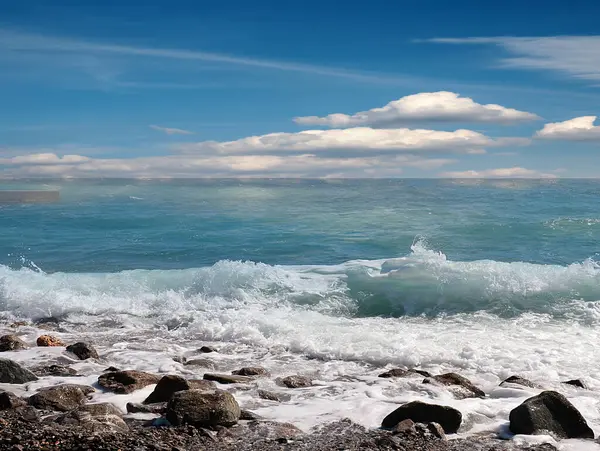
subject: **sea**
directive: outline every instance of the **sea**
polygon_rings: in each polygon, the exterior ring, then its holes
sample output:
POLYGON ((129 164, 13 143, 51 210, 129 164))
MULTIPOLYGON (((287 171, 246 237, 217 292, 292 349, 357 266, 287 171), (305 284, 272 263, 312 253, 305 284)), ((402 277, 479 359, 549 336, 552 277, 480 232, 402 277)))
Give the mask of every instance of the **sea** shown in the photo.
MULTIPOLYGON (((206 355, 222 373, 244 366, 264 366, 272 376, 258 382, 259 387, 281 393, 286 399, 280 403, 260 399, 253 390, 232 388, 241 405, 266 418, 291 422, 304 429, 346 417, 368 427, 378 427, 383 417, 404 402, 419 400, 452 406, 464 413, 460 436, 489 433, 509 438, 508 419, 511 410, 541 389, 498 385, 507 377, 519 374, 546 389, 559 390, 580 410, 598 436, 600 424, 600 180, 451 180, 385 179, 345 180, 239 179, 209 180, 2 180, 0 190, 59 190, 60 200, 50 203, 0 204, 0 315, 6 322, 52 317, 61 318, 61 338, 93 341, 104 362, 72 362, 92 382, 106 366, 199 377, 208 370, 183 364, 181 357, 197 357, 196 348, 209 343, 220 352, 206 355), (377 375, 392 368, 418 368, 436 374, 456 371, 486 391, 486 399, 456 399, 447 388, 422 383, 422 378, 382 379, 377 375), (293 374, 311 376, 314 387, 292 390, 278 386, 276 378, 293 374), (588 390, 561 383, 569 379, 582 379, 588 390)), ((10 357, 29 366, 50 359, 66 359, 63 350, 33 348, 10 357)), ((557 442, 550 436, 516 437, 512 440, 551 442, 563 449, 600 449, 596 444, 570 440, 557 442)), ((110 399, 123 409, 127 401, 145 398, 150 388, 130 396, 99 394, 97 400, 110 399)), ((34 342, 39 329, 23 327, 24 336, 34 342)), ((61 379, 48 377, 35 384, 58 383, 61 379)))

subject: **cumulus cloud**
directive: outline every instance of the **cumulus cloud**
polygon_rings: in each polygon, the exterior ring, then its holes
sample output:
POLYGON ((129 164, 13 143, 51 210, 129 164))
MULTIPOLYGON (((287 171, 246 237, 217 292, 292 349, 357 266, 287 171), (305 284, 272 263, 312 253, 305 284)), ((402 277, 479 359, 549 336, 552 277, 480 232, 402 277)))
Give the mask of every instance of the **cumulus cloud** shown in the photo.
POLYGON ((555 178, 557 175, 550 173, 546 173, 535 170, 518 167, 513 167, 511 168, 501 168, 484 170, 478 171, 474 170, 460 171, 451 171, 440 174, 441 177, 454 178, 473 178, 477 179, 484 178, 555 178))
POLYGON ((596 116, 584 116, 561 122, 546 124, 543 129, 538 131, 535 136, 538 138, 553 140, 582 141, 600 141, 600 126, 594 126, 596 116))
POLYGON ((157 131, 159 131, 165 133, 169 135, 190 135, 194 133, 192 132, 187 130, 176 128, 163 127, 156 125, 150 125, 149 127, 157 131))
POLYGON ((22 155, 9 158, 0 158, 0 164, 11 165, 57 165, 79 163, 90 161, 89 157, 78 155, 65 155, 60 157, 53 153, 38 153, 34 154, 22 155))
POLYGON ((444 151, 452 153, 485 153, 485 147, 528 144, 528 140, 505 138, 495 140, 485 135, 471 130, 441 131, 421 129, 377 129, 366 127, 325 130, 308 130, 295 133, 274 133, 243 138, 238 140, 225 142, 207 141, 179 145, 180 151, 186 153, 207 153, 230 154, 257 153, 301 153, 312 152, 327 153, 338 152, 354 154, 358 152, 365 154, 371 154, 397 152, 413 152, 444 151))
POLYGON ((360 112, 350 115, 338 113, 328 115, 324 117, 312 116, 298 117, 293 120, 297 123, 304 125, 315 125, 339 128, 363 126, 380 127, 392 127, 409 122, 420 121, 451 121, 501 123, 507 123, 540 119, 537 115, 493 104, 481 105, 467 97, 461 97, 458 93, 440 91, 439 92, 422 93, 406 96, 393 101, 382 107, 360 112))

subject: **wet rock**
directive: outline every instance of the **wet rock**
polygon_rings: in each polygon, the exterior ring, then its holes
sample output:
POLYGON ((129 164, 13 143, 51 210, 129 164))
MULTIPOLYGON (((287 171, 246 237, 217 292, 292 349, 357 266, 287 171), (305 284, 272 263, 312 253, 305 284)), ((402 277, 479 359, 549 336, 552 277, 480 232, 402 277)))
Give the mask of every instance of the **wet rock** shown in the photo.
POLYGON ((60 327, 60 323, 63 318, 55 317, 47 317, 43 318, 40 318, 34 321, 34 325, 40 329, 52 331, 61 331, 65 330, 60 327))
MULTIPOLYGON (((250 442, 287 444, 289 441, 301 439, 305 434, 295 426, 289 423, 282 423, 271 421, 251 421, 246 423, 241 423, 235 427, 227 428, 223 428, 219 433, 217 438, 219 442, 231 443, 234 444, 242 441, 246 443, 250 442)), ((338 446, 334 447, 326 447, 312 448, 308 447, 304 448, 288 448, 291 449, 318 449, 322 450, 343 449, 338 446)), ((287 448, 282 448, 280 444, 273 448, 269 446, 269 449, 289 449, 287 448)))
POLYGON ((204 390, 214 390, 216 387, 214 383, 208 380, 204 380, 190 381, 176 375, 168 375, 161 378, 154 390, 143 402, 143 404, 151 404, 165 402, 170 400, 174 393, 180 391, 193 389, 204 390))
POLYGON ((261 367, 243 367, 243 368, 233 371, 232 372, 233 375, 246 376, 268 376, 269 374, 267 370, 265 368, 261 367))
POLYGON ((446 441, 446 437, 445 432, 443 428, 440 424, 433 422, 426 425, 427 431, 428 432, 436 438, 446 441))
POLYGON ((276 393, 260 389, 259 388, 258 392, 258 396, 262 399, 280 402, 282 401, 282 397, 276 393))
POLYGON ((105 373, 99 376, 98 383, 101 387, 118 394, 128 394, 134 391, 159 382, 160 376, 149 373, 131 370, 127 371, 121 371, 105 373))
POLYGON ((129 428, 122 418, 120 410, 110 403, 103 403, 99 404, 90 404, 79 407, 59 417, 55 421, 59 424, 73 426, 75 425, 83 428, 92 433, 115 432, 127 432, 129 428))
POLYGON ((66 412, 77 408, 85 403, 87 399, 86 395, 95 391, 92 387, 80 385, 69 384, 59 385, 60 386, 42 388, 28 399, 29 404, 39 409, 61 411, 66 412))
POLYGON ((26 401, 21 398, 10 392, 4 391, 0 391, 0 410, 14 409, 20 407, 27 405, 26 401))
POLYGON ((450 407, 424 403, 419 401, 414 401, 401 406, 386 416, 382 422, 382 427, 389 429, 393 428, 404 420, 409 419, 417 423, 438 423, 444 429, 445 433, 452 434, 457 432, 462 421, 462 414, 457 410, 450 407))
POLYGON ((28 322, 24 321, 17 321, 12 323, 8 326, 11 328, 16 328, 14 329, 24 326, 28 326, 29 324, 28 322))
POLYGON ((23 350, 28 348, 27 344, 16 335, 5 335, 0 338, 0 352, 12 351, 23 350))
POLYGON ((98 359, 99 355, 95 349, 91 344, 83 342, 79 342, 72 345, 67 346, 66 351, 71 353, 77 356, 79 360, 86 360, 90 358, 98 359))
POLYGON ((4 359, 0 359, 0 383, 21 384, 38 380, 38 378, 31 372, 12 360, 4 359))
POLYGON ((197 350, 197 352, 202 353, 210 353, 217 352, 219 351, 215 348, 210 346, 203 346, 197 350))
POLYGON ((285 386, 289 388, 300 388, 312 386, 312 380, 308 377, 297 375, 291 375, 293 376, 288 376, 282 379, 281 378, 281 383, 285 386))
POLYGON ((240 418, 241 412, 240 408, 234 397, 230 393, 220 390, 209 392, 198 390, 188 390, 175 393, 167 405, 166 418, 173 425, 189 424, 196 427, 229 426, 236 424, 240 418))
POLYGON ((525 400, 522 404, 510 412, 510 429, 513 433, 530 435, 550 432, 559 438, 594 438, 594 433, 578 410, 560 393, 553 391, 544 391, 538 395, 525 400))
POLYGON ((36 339, 37 346, 42 347, 61 347, 66 345, 59 338, 49 335, 43 335, 39 337, 36 339))
POLYGON ((393 428, 393 432, 399 434, 414 433, 418 432, 416 430, 416 426, 415 422, 410 419, 407 419, 403 420, 399 423, 393 428))
POLYGON ((192 359, 185 362, 184 365, 189 366, 196 366, 214 370, 216 369, 216 365, 213 361, 206 359, 192 359))
POLYGON ((126 408, 128 413, 140 413, 163 414, 166 412, 167 402, 161 402, 157 403, 147 404, 131 403, 127 403, 126 408))
POLYGON ((42 377, 47 376, 70 377, 79 375, 76 370, 67 366, 61 365, 51 365, 49 366, 45 366, 39 367, 32 369, 32 372, 38 376, 42 377))
POLYGON ((111 366, 103 370, 103 372, 120 372, 121 370, 113 366, 111 366))
POLYGON ((242 409, 240 415, 240 420, 249 421, 256 421, 261 420, 264 418, 259 415, 251 411, 242 409))
POLYGON ((223 384, 248 383, 253 381, 253 379, 249 377, 223 374, 206 373, 202 378, 208 381, 214 381, 223 384))
POLYGON ((405 377, 416 376, 420 375, 426 377, 431 377, 430 373, 426 371, 415 369, 410 369, 406 370, 398 368, 395 368, 381 374, 377 377, 384 378, 388 378, 405 377))
POLYGON ((507 384, 515 384, 531 388, 538 388, 540 387, 536 384, 526 379, 516 375, 514 375, 504 380, 500 385, 500 386, 504 386, 507 384))
POLYGON ((174 361, 181 364, 185 364, 187 362, 187 358, 184 356, 174 356, 172 357, 173 361, 174 361))
POLYGON ((574 379, 569 381, 561 382, 564 384, 571 385, 579 388, 588 389, 587 385, 581 380, 579 379, 574 379))
POLYGON ((485 392, 472 384, 469 380, 455 373, 448 373, 424 379, 422 383, 429 383, 438 384, 454 388, 452 391, 455 396, 459 399, 478 397, 485 398, 485 392))

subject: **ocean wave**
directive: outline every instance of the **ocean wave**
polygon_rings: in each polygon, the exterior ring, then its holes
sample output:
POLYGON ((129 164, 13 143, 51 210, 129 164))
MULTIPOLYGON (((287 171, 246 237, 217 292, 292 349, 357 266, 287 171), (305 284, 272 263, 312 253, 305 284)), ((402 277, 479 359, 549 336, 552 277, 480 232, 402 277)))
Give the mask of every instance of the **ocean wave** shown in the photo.
POLYGON ((480 312, 510 317, 529 312, 574 318, 595 318, 600 294, 600 266, 592 259, 566 266, 488 260, 468 261, 451 261, 441 252, 428 249, 423 242, 416 242, 406 257, 384 260, 357 260, 331 266, 273 266, 261 263, 236 261, 220 261, 209 267, 180 270, 133 270, 114 273, 46 273, 26 267, 16 270, 0 265, 0 311, 17 316, 34 317, 72 313, 102 314, 107 313, 126 314, 141 317, 160 317, 178 315, 194 315, 198 312, 220 312, 233 309, 300 309, 333 316, 362 317, 438 316, 480 312))

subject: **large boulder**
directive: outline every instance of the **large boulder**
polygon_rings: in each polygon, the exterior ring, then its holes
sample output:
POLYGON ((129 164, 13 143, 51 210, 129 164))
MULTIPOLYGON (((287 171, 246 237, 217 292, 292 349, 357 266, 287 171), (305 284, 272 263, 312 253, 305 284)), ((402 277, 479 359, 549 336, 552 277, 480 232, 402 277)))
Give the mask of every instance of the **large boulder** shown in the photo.
POLYGON ((152 404, 166 402, 170 400, 174 393, 185 390, 195 389, 202 390, 214 390, 216 386, 213 381, 203 380, 190 381, 176 375, 167 375, 161 378, 154 390, 143 402, 143 404, 152 404))
POLYGON ((386 416, 382 422, 382 427, 389 429, 396 427, 401 421, 409 419, 416 423, 438 423, 443 429, 445 433, 452 434, 457 432, 462 422, 462 413, 451 407, 424 403, 419 401, 414 401, 401 406, 386 416))
POLYGON ((0 410, 7 410, 25 406, 27 403, 21 398, 10 392, 4 391, 0 391, 0 410))
POLYGON ((70 426, 78 426, 83 428, 91 433, 118 432, 127 432, 129 428, 122 418, 121 411, 111 403, 100 403, 98 404, 90 404, 81 406, 62 415, 55 420, 59 424, 70 426))
POLYGON ((38 378, 31 372, 12 360, 4 359, 0 359, 0 383, 21 384, 38 380, 38 378))
POLYGON ((127 371, 118 371, 105 373, 99 376, 98 383, 101 387, 118 394, 128 394, 134 391, 159 382, 160 376, 149 373, 131 370, 127 371))
POLYGON ((510 430, 515 434, 524 434, 529 435, 551 433, 558 438, 594 438, 594 433, 578 410, 560 393, 553 391, 544 391, 538 395, 525 400, 522 404, 510 412, 510 430))
POLYGON ((60 347, 65 346, 64 342, 59 338, 54 336, 48 335, 43 335, 39 337, 36 339, 37 346, 42 347, 60 347))
POLYGON ((91 344, 83 342, 79 342, 72 345, 67 346, 66 351, 71 353, 75 355, 80 360, 85 360, 91 358, 99 359, 99 355, 95 349, 91 344))
POLYGON ((231 426, 237 423, 240 417, 241 413, 240 407, 234 397, 230 393, 220 390, 215 390, 211 392, 199 390, 187 390, 175 393, 167 405, 166 418, 171 424, 176 426, 184 424, 188 424, 197 427, 231 426))
POLYGON ((5 335, 0 338, 0 352, 12 351, 23 350, 28 348, 27 344, 16 335, 5 335))
POLYGON ((70 411, 84 404, 87 399, 87 395, 94 391, 93 387, 71 384, 64 384, 57 386, 43 388, 33 395, 28 400, 29 404, 39 409, 61 411, 65 412, 70 411))
POLYGON ((480 397, 481 398, 485 398, 485 392, 474 385, 467 379, 455 373, 448 373, 439 375, 424 379, 422 383, 429 383, 442 385, 450 387, 453 394, 459 399, 480 397))

